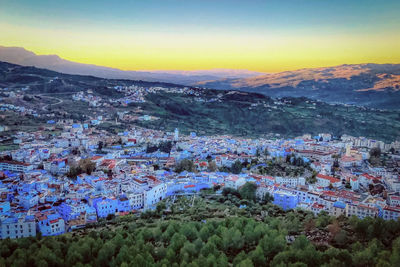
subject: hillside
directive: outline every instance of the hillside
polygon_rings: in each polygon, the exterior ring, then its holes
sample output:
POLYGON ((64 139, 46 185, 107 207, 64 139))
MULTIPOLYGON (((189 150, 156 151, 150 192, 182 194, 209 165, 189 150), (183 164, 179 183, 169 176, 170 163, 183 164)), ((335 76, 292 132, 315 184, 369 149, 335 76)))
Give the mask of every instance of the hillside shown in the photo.
POLYGON ((173 202, 161 202, 154 211, 149 210, 138 215, 127 215, 108 220, 103 220, 94 225, 59 236, 48 236, 36 238, 5 239, 0 242, 0 263, 4 266, 110 266, 217 266, 225 267, 234 266, 323 266, 327 261, 332 266, 398 266, 400 249, 400 222, 368 217, 364 219, 341 217, 337 218, 331 217, 322 212, 317 216, 308 211, 296 210, 285 211, 269 203, 263 205, 239 198, 234 195, 205 195, 205 197, 179 197, 173 202))
MULTIPOLYGON (((107 121, 100 125, 105 129, 117 131, 136 124, 146 127, 164 130, 172 130, 177 127, 184 133, 195 131, 201 135, 228 134, 249 137, 269 136, 274 135, 293 137, 308 133, 315 134, 323 132, 331 133, 337 136, 344 134, 367 137, 387 141, 397 140, 400 129, 400 111, 379 110, 362 107, 326 103, 305 98, 289 98, 273 99, 262 94, 232 91, 209 90, 185 87, 173 84, 125 80, 102 79, 90 76, 69 75, 32 67, 24 67, 7 63, 0 63, 0 88, 8 88, 1 90, 1 103, 10 104, 30 109, 37 115, 29 121, 29 129, 32 128, 35 120, 39 126, 49 119, 70 118, 76 121, 85 121, 101 116, 107 121), (89 106, 89 102, 72 100, 72 95, 79 92, 84 96, 88 95, 97 99, 98 105, 89 106), (141 101, 131 101, 127 104, 126 100, 131 100, 139 94, 141 101), (152 120, 141 120, 140 116, 154 116, 152 120), (128 90, 115 90, 116 87, 127 88, 132 86, 137 86, 128 90), (121 118, 121 114, 125 114, 129 119, 121 118), (114 123, 116 118, 120 118, 119 124, 114 123), (16 95, 9 95, 12 90, 16 95)), ((10 111, 0 121, 0 125, 9 125, 12 130, 27 129, 25 123, 18 114, 10 111)))
POLYGON ((303 69, 263 75, 255 77, 239 79, 227 79, 199 82, 198 85, 217 89, 241 90, 244 91, 261 93, 273 97, 282 97, 286 96, 301 97, 307 97, 333 103, 343 103, 370 106, 370 107, 387 108, 396 109, 400 108, 400 64, 360 64, 358 65, 342 65, 334 67, 303 69))

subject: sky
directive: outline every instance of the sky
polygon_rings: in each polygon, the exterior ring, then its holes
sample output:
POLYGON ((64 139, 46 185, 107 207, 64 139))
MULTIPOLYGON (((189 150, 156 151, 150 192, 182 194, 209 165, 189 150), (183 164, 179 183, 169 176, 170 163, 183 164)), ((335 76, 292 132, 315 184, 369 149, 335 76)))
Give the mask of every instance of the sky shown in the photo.
POLYGON ((344 64, 373 63, 400 63, 400 0, 394 0, 286 0, 275 1, 241 0, 164 0, 112 1, 70 0, 66 1, 18 0, 0 0, 0 45, 23 47, 38 54, 56 54, 68 60, 129 70, 191 70, 220 68, 243 69, 265 72, 275 72, 310 67, 320 67, 344 64))

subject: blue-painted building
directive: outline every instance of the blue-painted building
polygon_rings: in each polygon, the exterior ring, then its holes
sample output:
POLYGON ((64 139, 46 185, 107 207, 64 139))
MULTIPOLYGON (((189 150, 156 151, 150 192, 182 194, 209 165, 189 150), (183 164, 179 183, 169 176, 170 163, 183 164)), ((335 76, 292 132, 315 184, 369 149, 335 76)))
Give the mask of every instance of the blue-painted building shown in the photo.
POLYGON ((118 201, 117 199, 103 198, 100 198, 93 200, 93 205, 96 210, 97 214, 98 217, 103 218, 107 217, 109 215, 114 214, 114 216, 117 211, 118 213, 118 201))
POLYGON ((65 224, 64 220, 59 213, 51 213, 53 214, 44 215, 39 218, 38 219, 37 227, 43 236, 52 236, 61 234, 65 233, 65 224))
POLYGON ((10 202, 8 201, 3 201, 5 202, 0 202, 0 215, 2 215, 8 213, 10 210, 10 202))
POLYGON ((295 194, 289 192, 283 191, 278 191, 274 192, 274 204, 280 206, 283 210, 287 211, 286 210, 297 208, 296 207, 298 203, 298 196, 295 194))
POLYGON ((132 209, 131 204, 130 206, 129 200, 125 195, 121 195, 118 199, 118 207, 117 205, 118 212, 130 212, 132 209))

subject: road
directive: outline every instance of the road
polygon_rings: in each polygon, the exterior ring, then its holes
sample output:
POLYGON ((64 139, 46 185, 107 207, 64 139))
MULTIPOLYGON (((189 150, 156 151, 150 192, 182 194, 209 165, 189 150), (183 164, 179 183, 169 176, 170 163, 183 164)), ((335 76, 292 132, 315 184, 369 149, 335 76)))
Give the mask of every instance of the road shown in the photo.
MULTIPOLYGON (((43 106, 42 109, 43 111, 47 111, 47 107, 49 106, 58 105, 63 103, 63 99, 57 98, 58 97, 48 96, 48 94, 40 94, 36 96, 43 97, 57 100, 59 102, 55 103, 49 104, 43 106)), ((51 95, 60 94, 71 94, 74 92, 65 92, 61 93, 51 93, 51 95)))

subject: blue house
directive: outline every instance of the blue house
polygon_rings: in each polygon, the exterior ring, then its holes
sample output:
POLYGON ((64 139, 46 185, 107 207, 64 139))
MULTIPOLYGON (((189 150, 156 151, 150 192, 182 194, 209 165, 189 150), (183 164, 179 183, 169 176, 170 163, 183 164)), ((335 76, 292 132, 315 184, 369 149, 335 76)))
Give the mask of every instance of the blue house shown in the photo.
POLYGON ((93 205, 96 210, 97 214, 98 217, 103 218, 107 217, 109 215, 114 214, 114 216, 117 211, 118 213, 118 202, 116 199, 102 198, 98 198, 100 199, 96 199, 93 201, 93 205))
POLYGON ((289 192, 281 191, 277 191, 275 192, 274 193, 274 204, 280 206, 283 210, 287 211, 286 210, 297 208, 296 207, 298 203, 298 199, 297 195, 294 194, 289 192))
POLYGON ((6 214, 6 213, 10 211, 10 202, 8 201, 4 201, 6 202, 0 202, 0 215, 6 214))
POLYGON ((132 209, 130 205, 129 200, 125 195, 121 195, 118 200, 118 207, 117 205, 118 212, 130 212, 132 209))
POLYGON ((38 218, 37 229, 41 232, 43 236, 52 236, 62 234, 65 232, 65 225, 64 220, 61 216, 61 215, 57 213, 52 213, 54 214, 44 215, 38 218))

